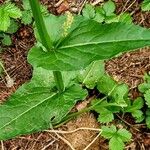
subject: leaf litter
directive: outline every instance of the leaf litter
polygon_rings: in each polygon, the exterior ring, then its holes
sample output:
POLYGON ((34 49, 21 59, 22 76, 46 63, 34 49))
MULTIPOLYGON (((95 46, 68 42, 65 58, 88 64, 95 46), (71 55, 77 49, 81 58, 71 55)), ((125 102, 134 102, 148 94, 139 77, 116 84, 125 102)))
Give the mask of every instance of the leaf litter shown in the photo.
MULTIPOLYGON (((22 26, 16 34, 12 36, 14 44, 12 47, 6 47, 4 52, 0 54, 1 59, 5 62, 5 67, 10 77, 14 79, 14 86, 9 88, 7 87, 5 78, 1 76, 0 83, 0 100, 2 101, 9 97, 19 86, 28 81, 29 81, 32 76, 32 70, 31 66, 27 63, 26 58, 27 53, 30 48, 34 43, 35 40, 33 34, 32 28, 29 26, 22 26)), ((130 86, 131 93, 130 94, 133 99, 140 95, 139 91, 137 89, 138 85, 143 82, 143 77, 144 73, 150 71, 150 53, 149 48, 145 48, 136 51, 124 54, 111 60, 106 63, 106 70, 115 80, 120 81, 120 80, 126 83, 130 86)), ((15 139, 9 140, 1 143, 1 147, 7 150, 18 149, 23 149, 27 150, 32 149, 38 150, 45 149, 54 149, 65 150, 70 149, 67 144, 58 138, 56 134, 45 132, 33 134, 26 136, 19 137, 15 139)), ((146 27, 150 27, 150 14, 146 12, 141 13, 139 6, 141 0, 133 1, 119 0, 115 0, 117 5, 117 14, 125 11, 129 12, 133 15, 135 23, 146 27)), ((135 125, 135 126, 140 132, 133 130, 135 129, 130 126, 134 126, 133 118, 125 115, 123 119, 121 115, 122 122, 127 122, 133 135, 133 141, 125 149, 141 149, 143 146, 145 149, 149 149, 150 145, 149 143, 150 139, 149 135, 150 131, 146 129, 144 125, 135 125)), ((81 150, 93 140, 97 133, 92 131, 86 131, 78 131, 73 134, 61 135, 74 146, 76 150, 81 150)), ((77 119, 71 121, 59 128, 60 131, 68 131, 76 129, 81 127, 98 128, 99 126, 93 114, 88 113, 84 114, 77 119)), ((83 3, 83 0, 77 1, 68 1, 63 4, 63 1, 58 7, 53 7, 58 1, 53 2, 49 0, 42 0, 43 4, 47 5, 49 11, 53 12, 55 14, 64 13, 64 11, 69 10, 78 12, 83 3)), ((108 149, 107 141, 102 138, 98 138, 93 144, 91 150, 108 149)), ((119 124, 119 119, 114 121, 114 124, 119 124)), ((96 3, 96 1, 91 1, 92 3, 96 3)), ((14 0, 18 3, 20 1, 14 0)))

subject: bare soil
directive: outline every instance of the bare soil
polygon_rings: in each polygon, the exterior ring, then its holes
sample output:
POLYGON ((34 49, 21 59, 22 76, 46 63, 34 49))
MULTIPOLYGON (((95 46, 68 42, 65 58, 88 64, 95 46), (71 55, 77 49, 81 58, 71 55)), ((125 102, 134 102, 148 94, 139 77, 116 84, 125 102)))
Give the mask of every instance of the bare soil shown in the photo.
MULTIPOLYGON (((33 30, 31 26, 26 26, 22 25, 16 34, 12 35, 13 45, 10 47, 4 47, 4 51, 0 54, 0 58, 4 61, 5 68, 7 72, 14 81, 14 85, 12 88, 8 88, 6 85, 7 80, 5 75, 0 78, 0 102, 6 101, 9 96, 20 86, 24 83, 29 81, 32 76, 32 66, 27 63, 27 54, 30 48, 34 45, 35 39, 33 34, 33 30)), ((64 142, 64 138, 68 141, 75 150, 82 150, 96 137, 98 133, 94 131, 84 130, 80 130, 69 134, 51 133, 47 131, 20 137, 10 140, 5 141, 1 141, 0 149, 3 150, 69 150, 71 149, 67 142, 64 142)), ((133 99, 140 95, 140 94, 137 88, 138 85, 143 82, 143 77, 144 73, 150 71, 150 48, 144 48, 135 51, 123 54, 106 62, 106 70, 115 80, 124 82, 128 84, 130 88, 130 95, 133 99)), ((133 119, 130 115, 121 116, 120 117, 118 113, 114 122, 118 127, 126 126, 133 134, 133 140, 127 145, 126 150, 150 150, 150 130, 146 128, 145 124, 136 125, 133 119)), ((140 8, 140 4, 143 0, 115 0, 117 5, 117 9, 116 13, 127 12, 133 15, 133 20, 135 23, 145 27, 150 28, 150 13, 146 12, 142 12, 140 8)), ((57 0, 41 0, 41 2, 47 6, 48 10, 54 14, 58 15, 68 10, 74 13, 81 11, 86 1, 82 0, 69 0, 59 4, 57 0)), ((87 113, 82 115, 78 118, 69 122, 57 130, 70 131, 79 128, 83 127, 90 128, 99 128, 100 124, 97 123, 96 118, 92 113, 87 113)), ((108 150, 108 141, 100 137, 87 149, 90 150, 108 150)), ((14 0, 18 5, 22 2, 19 0, 14 0)), ((98 0, 93 0, 92 3, 96 3, 98 0)), ((4 0, 0 0, 1 4, 4 0)))

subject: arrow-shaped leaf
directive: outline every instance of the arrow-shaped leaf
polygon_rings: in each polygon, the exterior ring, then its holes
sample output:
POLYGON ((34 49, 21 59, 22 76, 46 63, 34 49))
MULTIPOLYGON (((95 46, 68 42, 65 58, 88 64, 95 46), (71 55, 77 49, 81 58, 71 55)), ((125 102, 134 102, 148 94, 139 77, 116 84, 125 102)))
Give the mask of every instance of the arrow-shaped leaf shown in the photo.
POLYGON ((3 140, 11 138, 17 136, 15 135, 20 135, 42 130, 50 127, 54 124, 58 123, 61 119, 67 115, 67 114, 72 108, 77 101, 80 100, 84 99, 87 94, 88 93, 84 90, 78 85, 73 85, 66 89, 63 93, 59 94, 55 92, 51 92, 54 85, 52 76, 50 71, 45 70, 41 68, 36 68, 34 71, 34 76, 30 83, 25 84, 21 87, 9 98, 7 102, 2 105, 0 105, 0 140, 3 140), (52 85, 49 84, 52 83, 52 85))
POLYGON ((68 28, 68 34, 63 38, 63 26, 64 16, 60 17, 48 16, 50 17, 46 19, 50 21, 45 22, 48 23, 47 27, 51 32, 51 37, 53 34, 54 50, 46 52, 41 48, 36 46, 32 48, 29 54, 28 59, 31 64, 35 66, 39 66, 46 69, 55 70, 65 71, 63 70, 79 70, 84 68, 92 62, 96 60, 107 59, 112 57, 121 52, 125 52, 134 49, 150 45, 150 30, 131 24, 116 23, 108 24, 100 24, 92 20, 87 20, 80 17, 74 17, 73 23, 68 28), (52 26, 54 19, 57 24, 52 26), (52 17, 52 22, 51 20, 52 17), (59 41, 58 39, 59 36, 59 41))

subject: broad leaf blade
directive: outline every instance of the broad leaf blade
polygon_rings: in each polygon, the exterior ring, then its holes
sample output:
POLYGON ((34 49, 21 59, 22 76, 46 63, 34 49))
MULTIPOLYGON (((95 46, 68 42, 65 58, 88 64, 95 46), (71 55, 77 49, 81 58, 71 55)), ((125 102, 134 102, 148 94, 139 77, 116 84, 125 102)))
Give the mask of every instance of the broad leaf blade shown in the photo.
POLYGON ((5 104, 0 106, 0 140, 3 140, 11 138, 17 135, 20 135, 30 133, 37 131, 40 131, 47 128, 51 127, 51 125, 57 123, 69 112, 76 102, 78 100, 85 98, 86 94, 86 92, 82 90, 79 86, 74 85, 61 94, 53 93, 50 92, 49 88, 39 87, 40 88, 35 88, 28 90, 28 95, 27 93, 23 94, 23 93, 18 96, 18 94, 12 96, 5 104))
POLYGON ((49 16, 49 21, 47 26, 49 31, 53 29, 50 36, 54 35, 53 39, 55 46, 55 50, 47 52, 43 51, 41 47, 34 47, 29 53, 28 59, 30 63, 34 66, 40 66, 46 69, 63 71, 66 70, 78 70, 83 69, 92 62, 96 60, 108 59, 114 56, 119 53, 129 51, 129 50, 138 48, 150 45, 150 30, 137 26, 133 25, 120 23, 104 24, 100 24, 92 20, 87 20, 80 17, 74 17, 73 24, 69 30, 67 35, 64 40, 58 41, 62 36, 62 26, 64 15, 63 18, 53 17, 49 16), (55 20, 56 25, 52 25, 55 20), (63 20, 58 22, 58 19, 63 20), (57 32, 57 38, 55 37, 57 32), (53 19, 53 21, 50 20, 53 19))
MULTIPOLYGON (((55 90, 54 89, 55 85, 52 72, 48 70, 46 70, 42 68, 35 68, 33 73, 33 77, 31 81, 27 83, 22 86, 9 98, 7 102, 2 105, 0 105, 0 139, 2 140, 14 137, 14 136, 19 135, 30 133, 34 131, 40 131, 49 127, 54 124, 58 123, 62 118, 66 116, 66 115, 78 100, 80 100, 84 99, 87 93, 86 91, 82 89, 79 85, 73 85, 69 87, 66 91, 61 94, 60 95, 55 92, 51 92, 55 90)), ((70 79, 65 80, 65 84, 68 88, 68 85, 72 76, 68 78, 70 79)), ((63 73, 63 75, 67 74, 68 73, 63 73)))

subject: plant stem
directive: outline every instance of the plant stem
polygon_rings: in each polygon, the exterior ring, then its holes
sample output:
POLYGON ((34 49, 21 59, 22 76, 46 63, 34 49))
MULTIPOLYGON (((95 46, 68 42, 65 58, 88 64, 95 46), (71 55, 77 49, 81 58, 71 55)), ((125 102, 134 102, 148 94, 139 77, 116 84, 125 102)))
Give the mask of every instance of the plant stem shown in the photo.
POLYGON ((108 97, 106 96, 104 97, 96 103, 95 104, 81 110, 77 112, 75 112, 71 114, 68 115, 61 120, 62 121, 57 124, 53 124, 55 125, 52 127, 57 128, 66 123, 74 118, 75 118, 81 114, 88 112, 94 109, 95 106, 99 104, 108 97))
POLYGON ((61 126, 74 118, 75 118, 81 114, 86 113, 84 112, 88 112, 92 109, 90 107, 88 108, 82 109, 82 110, 71 114, 63 118, 65 119, 61 120, 62 121, 57 124, 54 124, 53 127, 56 128, 60 127, 61 126))
POLYGON ((50 51, 52 48, 52 41, 49 35, 48 36, 48 32, 47 32, 45 24, 43 18, 41 14, 40 5, 38 0, 29 0, 30 2, 30 4, 34 18, 35 22, 40 38, 42 42, 43 46, 45 46, 46 49, 50 51))
POLYGON ((64 85, 62 75, 60 71, 53 71, 54 78, 56 83, 57 89, 58 89, 60 93, 64 91, 65 87, 64 89, 64 85))
MULTIPOLYGON (((37 0, 29 0, 31 8, 34 18, 37 29, 41 40, 43 45, 48 51, 52 50, 52 47, 53 49, 52 41, 47 31, 43 18, 41 14, 39 1, 37 0)), ((64 85, 61 72, 59 71, 53 71, 54 78, 57 86, 57 89, 60 91, 58 92, 63 92, 64 90, 64 85)))
MULTIPOLYGON (((92 110, 94 110, 95 106, 99 105, 100 103, 108 98, 115 89, 117 86, 116 84, 109 93, 100 100, 94 104, 81 110, 77 112, 72 113, 64 117, 59 123, 55 124, 54 123, 54 128, 57 128, 66 123, 74 118, 75 118, 81 114, 88 112, 92 110)), ((111 104, 109 105, 112 106, 119 106, 117 105, 113 104, 115 105, 111 104)))

